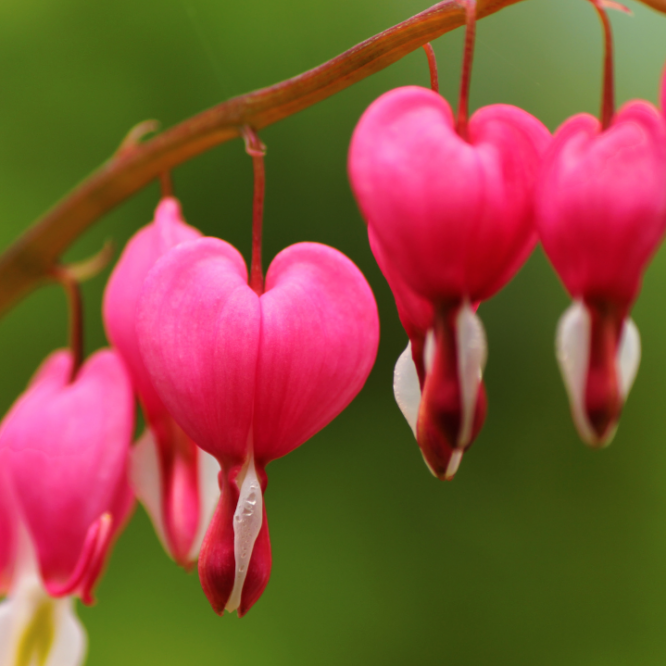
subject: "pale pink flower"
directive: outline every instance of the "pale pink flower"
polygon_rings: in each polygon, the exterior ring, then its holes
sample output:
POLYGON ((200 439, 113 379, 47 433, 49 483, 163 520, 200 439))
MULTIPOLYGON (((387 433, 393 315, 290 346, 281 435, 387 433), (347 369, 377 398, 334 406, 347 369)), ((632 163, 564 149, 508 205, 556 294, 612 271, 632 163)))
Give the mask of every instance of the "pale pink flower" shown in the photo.
POLYGON ((200 232, 183 221, 179 202, 172 197, 163 198, 156 210, 154 221, 141 229, 130 239, 109 280, 104 296, 103 315, 108 337, 125 362, 146 417, 147 427, 132 453, 131 479, 137 495, 144 505, 167 552, 181 565, 187 566, 197 559, 201 544, 219 497, 217 478, 219 466, 214 458, 199 449, 174 420, 155 391, 140 354, 136 330, 137 304, 144 279, 157 260, 176 245, 201 237, 200 232))
POLYGON ((112 544, 133 507, 133 496, 128 483, 128 456, 134 422, 132 392, 124 365, 114 352, 107 350, 94 353, 71 382, 72 357, 69 351, 54 352, 41 366, 25 393, 18 399, 0 426, 0 529, 4 538, 0 544, 0 573, 8 591, 8 598, 0 606, 0 664, 39 663, 49 666, 76 666, 82 662, 85 651, 85 633, 73 612, 73 595, 79 596, 84 603, 92 603, 94 587, 102 571, 112 544))

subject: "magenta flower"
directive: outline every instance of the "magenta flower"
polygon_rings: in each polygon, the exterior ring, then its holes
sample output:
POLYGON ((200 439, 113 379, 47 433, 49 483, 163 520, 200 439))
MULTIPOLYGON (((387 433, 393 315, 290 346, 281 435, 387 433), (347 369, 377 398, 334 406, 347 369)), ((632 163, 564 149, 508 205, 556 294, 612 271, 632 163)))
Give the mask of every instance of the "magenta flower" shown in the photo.
POLYGON ((24 394, 18 399, 0 426, 0 532, 0 572, 10 595, 0 606, 0 664, 46 664, 50 666, 78 666, 85 653, 85 634, 74 613, 72 595, 78 595, 86 603, 93 603, 92 591, 101 573, 113 541, 129 515, 134 502, 127 478, 128 457, 133 427, 133 402, 129 379, 119 357, 110 350, 95 353, 71 380, 72 357, 69 351, 55 352, 43 363, 24 394))
POLYGON ((623 404, 634 380, 640 359, 640 336, 628 313, 639 292, 642 274, 663 236, 666 226, 666 123, 655 107, 644 101, 635 101, 624 106, 612 119, 606 130, 594 116, 582 114, 572 117, 561 126, 545 159, 537 193, 538 226, 544 249, 574 302, 560 321, 557 337, 557 355, 568 392, 575 423, 582 439, 593 446, 608 444, 614 434, 623 404))
POLYGON ((187 566, 197 559, 201 544, 219 497, 217 478, 219 466, 215 458, 204 452, 183 432, 159 398, 141 357, 136 330, 137 305, 143 281, 157 260, 179 243, 200 238, 201 232, 183 222, 179 202, 168 196, 162 200, 156 210, 154 221, 140 230, 130 239, 109 280, 104 297, 103 314, 108 337, 125 362, 144 411, 148 426, 132 454, 131 479, 137 495, 144 505, 167 552, 181 565, 187 566))
POLYGON ((239 615, 246 613, 263 592, 270 574, 271 552, 263 497, 267 481, 265 465, 302 444, 342 411, 361 389, 373 365, 378 343, 378 315, 372 292, 356 265, 335 249, 314 243, 301 243, 285 249, 272 261, 261 297, 249 287, 245 262, 232 246, 218 239, 207 238, 182 244, 160 259, 144 282, 137 327, 144 362, 165 405, 188 435, 221 463, 222 495, 199 557, 199 572, 203 588, 216 612, 238 610, 239 615))
POLYGON ((472 305, 492 296, 510 280, 532 251, 537 239, 533 219, 533 188, 542 155, 551 139, 547 130, 536 118, 516 107, 497 105, 478 110, 470 120, 464 137, 457 132, 452 111, 446 101, 431 90, 407 86, 384 94, 367 109, 355 130, 350 149, 349 168, 352 187, 367 223, 373 252, 394 293, 411 344, 396 364, 395 395, 416 435, 427 464, 438 478, 453 478, 463 454, 482 425, 486 407, 482 376, 486 355, 485 333, 472 305), (432 314, 428 323, 428 309, 423 302, 429 303, 432 314), (429 338, 432 344, 417 342, 429 338))

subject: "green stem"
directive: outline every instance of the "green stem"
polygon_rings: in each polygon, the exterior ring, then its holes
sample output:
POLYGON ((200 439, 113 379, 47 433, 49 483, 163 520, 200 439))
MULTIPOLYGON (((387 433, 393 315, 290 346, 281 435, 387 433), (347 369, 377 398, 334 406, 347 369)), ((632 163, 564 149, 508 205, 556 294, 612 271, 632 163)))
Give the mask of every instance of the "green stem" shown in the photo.
MULTIPOLYGON (((207 150, 241 135, 243 126, 250 126, 257 131, 329 97, 397 61, 404 56, 445 33, 465 24, 465 3, 454 0, 447 0, 365 41, 319 67, 281 83, 232 99, 197 115, 143 143, 121 150, 27 230, 0 258, 0 317, 22 297, 47 280, 62 253, 96 220, 165 172, 207 150)), ((478 17, 486 16, 522 0, 479 0, 478 17)))

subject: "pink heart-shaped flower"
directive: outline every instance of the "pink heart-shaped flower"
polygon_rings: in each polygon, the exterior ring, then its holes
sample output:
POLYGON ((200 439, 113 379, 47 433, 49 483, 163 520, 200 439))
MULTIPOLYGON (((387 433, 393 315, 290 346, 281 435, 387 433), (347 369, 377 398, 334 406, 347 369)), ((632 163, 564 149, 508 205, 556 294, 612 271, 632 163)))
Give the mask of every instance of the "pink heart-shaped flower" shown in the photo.
POLYGON ((204 588, 216 611, 237 609, 242 615, 263 591, 270 568, 270 550, 266 521, 261 519, 266 464, 299 446, 337 416, 361 389, 374 363, 378 342, 378 315, 371 289, 356 266, 336 249, 313 243, 301 243, 285 249, 274 259, 267 273, 264 293, 260 297, 248 286, 245 262, 234 248, 220 239, 207 238, 179 245, 157 262, 145 281, 139 307, 137 329, 143 358, 160 398, 187 434, 221 462, 225 477, 222 499, 202 549, 199 568, 204 588), (243 564, 236 549, 246 533, 232 523, 246 498, 248 512, 258 518, 248 529, 251 558, 243 564), (240 582, 243 594, 239 601, 232 591, 240 582))

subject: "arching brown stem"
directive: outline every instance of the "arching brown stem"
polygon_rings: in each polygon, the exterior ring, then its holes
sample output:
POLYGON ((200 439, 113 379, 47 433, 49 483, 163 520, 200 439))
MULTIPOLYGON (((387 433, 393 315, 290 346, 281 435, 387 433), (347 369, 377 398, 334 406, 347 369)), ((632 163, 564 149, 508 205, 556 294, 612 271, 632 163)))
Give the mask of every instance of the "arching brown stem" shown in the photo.
MULTIPOLYGON (((61 255, 94 221, 168 170, 215 146, 240 136, 242 126, 251 126, 257 131, 329 97, 397 61, 404 56, 443 34, 465 24, 465 4, 458 0, 445 0, 427 10, 365 41, 319 67, 281 83, 232 99, 193 117, 143 143, 125 146, 101 167, 32 226, 0 257, 0 316, 22 297, 45 281, 53 279, 52 270, 61 255)), ((478 17, 486 16, 522 0, 478 0, 478 17)))

